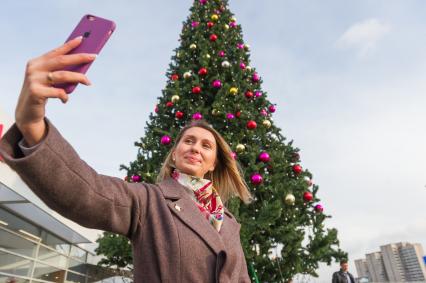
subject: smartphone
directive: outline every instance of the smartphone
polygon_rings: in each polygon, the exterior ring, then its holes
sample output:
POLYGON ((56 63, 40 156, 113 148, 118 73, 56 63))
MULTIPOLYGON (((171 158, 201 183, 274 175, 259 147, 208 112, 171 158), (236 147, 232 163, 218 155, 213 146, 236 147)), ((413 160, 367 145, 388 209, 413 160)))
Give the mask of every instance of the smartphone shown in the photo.
MULTIPOLYGON (((83 17, 70 35, 66 41, 67 42, 79 36, 84 36, 81 44, 70 52, 68 54, 86 53, 99 54, 101 50, 114 31, 116 26, 114 22, 103 18, 88 14, 83 17)), ((83 64, 67 67, 62 70, 77 72, 85 74, 93 62, 83 64)), ((63 84, 56 84, 54 87, 63 88, 67 94, 71 93, 76 87, 78 83, 67 83, 63 84)))

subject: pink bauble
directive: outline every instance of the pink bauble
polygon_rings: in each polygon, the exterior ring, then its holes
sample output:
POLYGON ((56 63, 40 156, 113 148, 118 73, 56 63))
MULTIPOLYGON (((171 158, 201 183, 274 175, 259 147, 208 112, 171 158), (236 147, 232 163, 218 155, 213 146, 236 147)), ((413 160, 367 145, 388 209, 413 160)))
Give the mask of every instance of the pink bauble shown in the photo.
POLYGON ((323 212, 324 209, 322 205, 320 204, 316 204, 314 208, 317 213, 319 213, 323 212))
POLYGON ((237 46, 238 49, 243 49, 244 48, 244 44, 242 43, 238 43, 237 46))
POLYGON ((192 27, 197 27, 199 24, 199 22, 197 21, 193 21, 191 24, 192 27))
POLYGON ((169 145, 171 142, 171 137, 167 135, 165 135, 161 137, 161 144, 164 145, 169 145))
POLYGON ((235 23, 237 22, 231 22, 230 24, 229 22, 229 27, 234 28, 235 28, 237 24, 235 23))
POLYGON ((260 160, 265 163, 266 163, 270 161, 270 157, 268 153, 267 152, 263 152, 259 154, 259 160, 260 160))
POLYGON ((307 202, 309 202, 313 200, 313 196, 311 192, 305 192, 303 195, 303 199, 307 202))
POLYGON ((260 78, 258 74, 257 73, 253 73, 252 80, 254 82, 259 82, 260 78))
POLYGON ((226 118, 230 120, 235 118, 235 115, 232 113, 227 113, 226 116, 226 118))
POLYGON ((268 109, 269 111, 269 112, 273 113, 277 110, 276 109, 275 105, 270 105, 268 109))
POLYGON ((132 177, 132 181, 135 182, 140 182, 141 180, 141 176, 137 175, 133 175, 132 177))
POLYGON ((212 86, 215 88, 221 88, 222 84, 220 80, 215 80, 214 82, 213 80, 212 86))
POLYGON ((262 176, 258 173, 253 173, 250 178, 253 185, 257 185, 261 184, 263 180, 262 176))
POLYGON ((198 112, 197 112, 192 115, 192 119, 197 120, 199 120, 203 118, 202 114, 198 112))
POLYGON ((261 97, 262 96, 262 92, 258 91, 256 91, 255 94, 255 98, 261 97))
POLYGON ((261 116, 265 116, 264 117, 268 115, 267 111, 264 109, 263 108, 260 112, 261 116))
POLYGON ((237 158, 237 154, 235 152, 231 152, 231 156, 235 161, 237 158))
POLYGON ((207 0, 199 0, 199 2, 201 5, 205 5, 207 2, 207 0))
POLYGON ((159 105, 156 105, 154 110, 156 114, 157 112, 158 114, 158 109, 159 111, 158 106, 159 105))
POLYGON ((219 51, 218 55, 221 57, 224 57, 225 56, 225 52, 223 51, 219 51))
POLYGON ((246 67, 245 63, 241 62, 240 64, 240 68, 244 70, 246 67))

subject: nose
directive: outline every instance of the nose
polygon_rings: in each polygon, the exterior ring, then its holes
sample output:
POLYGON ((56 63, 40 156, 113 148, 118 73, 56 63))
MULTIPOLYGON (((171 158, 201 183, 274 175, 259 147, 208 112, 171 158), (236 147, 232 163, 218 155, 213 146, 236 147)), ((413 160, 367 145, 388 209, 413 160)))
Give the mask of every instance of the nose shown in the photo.
POLYGON ((199 153, 200 151, 199 147, 200 147, 199 143, 193 143, 191 149, 192 153, 193 152, 199 153))

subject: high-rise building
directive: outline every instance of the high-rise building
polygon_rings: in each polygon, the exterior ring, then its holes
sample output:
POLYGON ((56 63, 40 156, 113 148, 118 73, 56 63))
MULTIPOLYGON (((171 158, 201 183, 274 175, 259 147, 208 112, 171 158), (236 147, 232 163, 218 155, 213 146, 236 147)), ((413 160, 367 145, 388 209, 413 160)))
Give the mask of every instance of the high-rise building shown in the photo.
POLYGON ((355 260, 355 264, 357 272, 358 278, 366 278, 370 280, 371 276, 369 272, 366 259, 357 259, 359 260, 355 260))
POLYGON ((367 267, 371 276, 371 278, 370 278, 372 282, 388 282, 387 274, 386 273, 381 252, 375 252, 367 254, 366 253, 366 257, 367 267))
POLYGON ((406 282, 405 271, 400 257, 399 250, 401 246, 401 242, 396 244, 389 244, 381 246, 380 248, 388 279, 391 282, 406 282))
POLYGON ((426 281, 426 269, 425 265, 423 261, 423 254, 424 254, 422 246, 420 244, 416 244, 404 243, 400 249, 400 256, 403 264, 405 268, 405 272, 407 281, 426 281))

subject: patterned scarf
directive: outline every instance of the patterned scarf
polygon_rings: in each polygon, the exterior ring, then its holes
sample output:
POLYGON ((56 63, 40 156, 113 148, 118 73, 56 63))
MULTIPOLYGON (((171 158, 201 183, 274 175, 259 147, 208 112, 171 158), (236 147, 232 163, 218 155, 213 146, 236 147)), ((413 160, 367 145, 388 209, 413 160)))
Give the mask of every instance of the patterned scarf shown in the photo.
POLYGON ((210 180, 188 175, 179 171, 176 168, 172 173, 172 178, 177 181, 181 184, 186 188, 190 189, 192 197, 200 211, 219 233, 221 226, 223 222, 224 214, 224 207, 222 203, 221 199, 218 193, 210 180))

